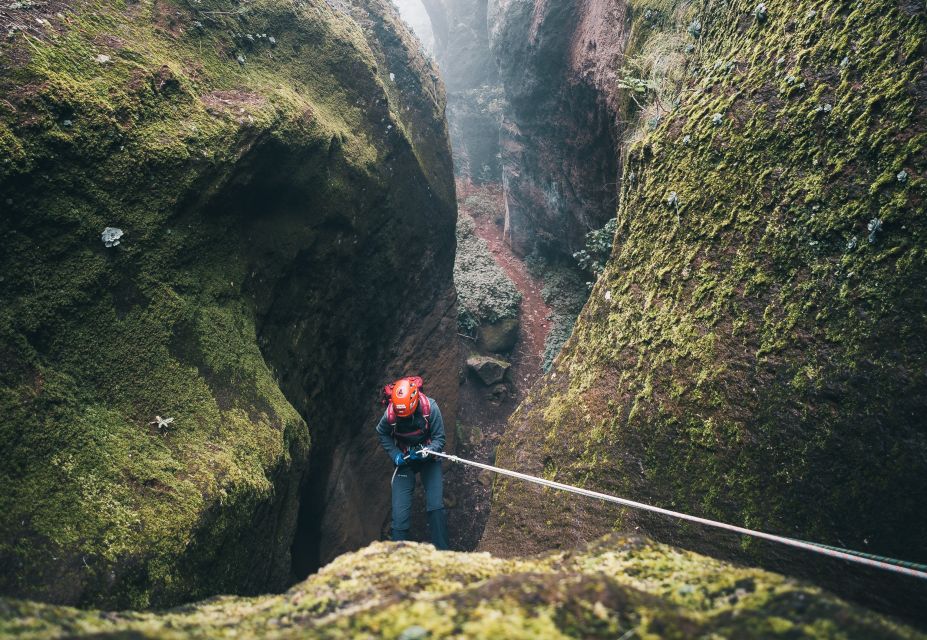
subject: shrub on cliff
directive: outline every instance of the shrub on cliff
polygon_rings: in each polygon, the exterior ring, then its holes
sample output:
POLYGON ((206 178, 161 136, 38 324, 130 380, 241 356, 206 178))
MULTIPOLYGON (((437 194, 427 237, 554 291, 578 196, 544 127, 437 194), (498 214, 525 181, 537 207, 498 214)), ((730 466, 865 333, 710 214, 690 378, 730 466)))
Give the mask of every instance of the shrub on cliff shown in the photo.
POLYGON ((454 278, 458 296, 458 323, 461 331, 471 335, 479 325, 496 322, 502 318, 517 318, 521 296, 514 284, 494 260, 485 241, 476 235, 474 222, 467 214, 461 213, 458 218, 457 227, 457 252, 455 261, 454 278))
MULTIPOLYGON (((586 235, 586 243, 583 249, 573 254, 580 268, 588 272, 595 278, 601 274, 610 255, 617 223, 617 218, 612 218, 602 228, 591 231, 586 235)), ((594 281, 587 283, 591 287, 594 281)))

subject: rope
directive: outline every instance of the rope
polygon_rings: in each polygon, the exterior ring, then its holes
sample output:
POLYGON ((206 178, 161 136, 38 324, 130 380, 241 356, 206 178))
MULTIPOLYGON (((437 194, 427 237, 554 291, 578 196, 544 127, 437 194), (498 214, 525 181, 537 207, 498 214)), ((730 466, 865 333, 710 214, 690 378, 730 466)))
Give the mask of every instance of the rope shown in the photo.
POLYGON ((858 551, 794 539, 687 514, 615 496, 536 477, 490 465, 464 459, 440 452, 428 451, 428 455, 433 455, 450 461, 472 466, 539 485, 606 501, 637 509, 656 513, 688 521, 766 540, 828 556, 913 577, 927 580, 927 566, 905 561, 868 554, 858 551))
POLYGON ((875 560, 883 561, 888 563, 921 571, 927 571, 927 565, 917 563, 909 561, 897 559, 859 551, 814 542, 804 541, 815 546, 836 551, 840 551, 858 556, 864 558, 875 560))

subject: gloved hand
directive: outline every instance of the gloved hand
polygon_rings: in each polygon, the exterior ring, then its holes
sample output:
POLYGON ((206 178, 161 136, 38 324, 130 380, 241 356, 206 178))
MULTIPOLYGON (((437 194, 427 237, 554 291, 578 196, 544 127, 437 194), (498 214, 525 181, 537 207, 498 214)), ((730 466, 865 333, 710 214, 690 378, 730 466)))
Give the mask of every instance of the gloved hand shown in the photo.
POLYGON ((401 452, 397 452, 394 457, 394 464, 398 467, 406 464, 407 462, 402 453, 401 452))
POLYGON ((411 449, 409 452, 409 460, 423 460, 425 456, 422 453, 422 448, 418 449, 411 449))

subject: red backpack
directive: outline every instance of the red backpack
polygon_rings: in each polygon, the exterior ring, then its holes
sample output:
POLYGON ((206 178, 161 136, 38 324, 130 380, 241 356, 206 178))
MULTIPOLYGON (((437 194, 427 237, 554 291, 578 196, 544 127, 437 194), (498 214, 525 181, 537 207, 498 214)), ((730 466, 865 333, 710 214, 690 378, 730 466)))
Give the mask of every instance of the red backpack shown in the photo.
POLYGON ((397 437, 410 438, 418 438, 424 436, 424 444, 430 443, 430 401, 423 391, 423 379, 418 376, 408 376, 409 380, 418 388, 420 400, 416 412, 421 414, 425 421, 425 427, 412 432, 405 432, 397 433, 396 428, 398 418, 391 400, 393 390, 395 382, 383 386, 381 404, 386 405, 387 421, 391 428, 393 439, 398 441, 397 437))

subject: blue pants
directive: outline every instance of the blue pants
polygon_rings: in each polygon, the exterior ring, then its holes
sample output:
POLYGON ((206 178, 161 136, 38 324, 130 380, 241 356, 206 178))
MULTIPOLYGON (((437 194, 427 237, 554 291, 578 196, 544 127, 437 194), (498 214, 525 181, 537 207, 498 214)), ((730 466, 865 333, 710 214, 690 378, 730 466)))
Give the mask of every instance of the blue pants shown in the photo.
MULTIPOLYGON (((429 514, 429 522, 433 529, 443 529, 444 515, 442 461, 434 460, 414 461, 395 469, 391 483, 392 495, 392 518, 393 540, 404 540, 410 527, 410 515, 416 474, 420 474, 426 497, 426 509, 429 514)), ((446 530, 439 534, 446 538, 446 530)), ((433 539, 439 532, 433 530, 433 539)), ((446 547, 446 543, 440 547, 446 547)))

